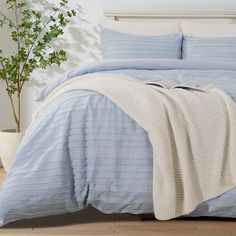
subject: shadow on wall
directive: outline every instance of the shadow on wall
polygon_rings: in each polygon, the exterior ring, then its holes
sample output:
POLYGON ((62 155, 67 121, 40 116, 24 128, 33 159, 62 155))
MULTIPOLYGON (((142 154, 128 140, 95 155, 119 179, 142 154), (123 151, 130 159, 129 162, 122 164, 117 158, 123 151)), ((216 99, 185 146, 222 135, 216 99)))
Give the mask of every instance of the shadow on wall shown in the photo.
MULTIPOLYGON (((98 25, 88 21, 87 19, 87 13, 83 10, 81 6, 77 5, 75 6, 69 6, 77 11, 77 16, 72 19, 68 25, 65 30, 64 35, 54 41, 52 45, 57 49, 63 49, 67 52, 68 60, 61 65, 60 67, 56 66, 52 66, 45 70, 38 70, 33 73, 30 80, 24 90, 23 97, 23 103, 22 112, 23 116, 22 123, 23 127, 28 127, 33 113, 37 108, 41 104, 34 101, 38 93, 48 82, 60 77, 67 71, 75 67, 78 67, 81 62, 88 61, 92 61, 101 59, 100 34, 100 30, 98 25)), ((32 0, 32 7, 43 11, 47 13, 47 9, 50 9, 53 5, 51 0, 42 0, 40 1, 36 0, 32 0)))
MULTIPOLYGON (((35 98, 39 90, 51 80, 62 76, 64 72, 78 66, 83 61, 99 60, 101 55, 100 50, 100 34, 99 26, 87 20, 89 18, 87 13, 77 4, 74 6, 69 6, 78 12, 77 16, 73 18, 67 27, 63 36, 54 41, 53 46, 58 49, 63 49, 67 51, 68 61, 63 63, 60 67, 56 66, 52 66, 46 70, 37 70, 32 74, 30 82, 27 83, 22 94, 22 127, 26 128, 29 124, 33 113, 40 104, 35 102, 35 98)), ((14 123, 7 95, 6 96, 4 84, 0 82, 0 128, 13 128, 15 124, 14 123)), ((15 44, 9 40, 10 34, 7 29, 0 29, 0 33, 3 39, 0 43, 0 48, 3 48, 7 56, 15 51, 15 44)), ((46 14, 53 5, 54 0, 30 0, 33 8, 45 12, 46 14)), ((0 9, 6 11, 5 6, 5 1, 0 1, 0 9)))
MULTIPOLYGON (((52 66, 46 70, 38 70, 33 74, 32 79, 30 84, 37 90, 39 90, 51 80, 62 76, 63 73, 75 67, 78 67, 81 62, 88 61, 101 60, 100 32, 99 26, 94 24, 86 19, 86 13, 80 5, 75 6, 70 6, 70 8, 74 8, 77 12, 77 16, 71 19, 70 23, 66 28, 63 36, 55 40, 52 44, 56 49, 64 49, 67 53, 68 61, 63 63, 60 67, 56 66, 52 66)), ((46 9, 46 12, 53 6, 52 1, 44 0, 40 1, 36 0, 32 0, 32 7, 36 9, 46 9)))

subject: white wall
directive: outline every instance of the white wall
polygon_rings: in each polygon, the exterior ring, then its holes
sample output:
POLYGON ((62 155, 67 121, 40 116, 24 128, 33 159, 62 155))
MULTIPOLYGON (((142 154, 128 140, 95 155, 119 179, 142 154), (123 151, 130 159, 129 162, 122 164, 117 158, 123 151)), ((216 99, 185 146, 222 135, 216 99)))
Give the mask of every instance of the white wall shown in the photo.
MULTIPOLYGON (((33 102, 35 95, 39 89, 40 85, 44 84, 48 81, 58 77, 63 72, 78 65, 82 61, 96 60, 100 58, 99 39, 99 31, 98 24, 99 20, 102 16, 103 9, 130 10, 134 11, 151 10, 236 10, 236 0, 70 0, 71 7, 79 8, 79 4, 80 4, 84 13, 79 15, 71 24, 63 38, 59 41, 62 48, 67 50, 69 60, 61 68, 55 67, 46 71, 39 71, 32 76, 35 82, 30 84, 26 87, 24 95, 23 120, 23 127, 28 125, 33 111, 37 106, 37 104, 33 102), (80 16, 82 20, 79 19, 80 16)), ((0 128, 12 127, 14 123, 13 123, 5 94, 2 87, 0 90, 0 128)), ((8 52, 12 50, 12 46, 9 42, 7 32, 0 31, 0 48, 4 48, 8 52)), ((46 6, 49 3, 56 0, 40 0, 40 2, 46 6)), ((3 2, 0 0, 0 9, 3 10, 3 2)), ((34 4, 37 4, 38 0, 32 0, 34 4)))

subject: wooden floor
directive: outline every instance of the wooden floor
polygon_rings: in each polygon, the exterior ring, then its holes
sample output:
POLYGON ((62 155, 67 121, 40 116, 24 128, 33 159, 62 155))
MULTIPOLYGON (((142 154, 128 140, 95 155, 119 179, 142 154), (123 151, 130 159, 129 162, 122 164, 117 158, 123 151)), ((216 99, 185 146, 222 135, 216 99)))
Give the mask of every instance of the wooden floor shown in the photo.
MULTIPOLYGON (((56 235, 63 236, 75 235, 84 236, 105 236, 109 235, 128 236, 197 236, 236 236, 236 220, 210 219, 180 220, 173 220, 164 222, 153 220, 142 220, 140 216, 136 216, 127 214, 121 214, 105 215, 92 208, 90 208, 77 213, 51 217, 40 218, 29 220, 14 222, 0 229, 0 235, 16 236, 27 236, 34 235, 56 236, 56 235)), ((4 171, 0 168, 0 180, 2 181, 5 175, 4 171)))

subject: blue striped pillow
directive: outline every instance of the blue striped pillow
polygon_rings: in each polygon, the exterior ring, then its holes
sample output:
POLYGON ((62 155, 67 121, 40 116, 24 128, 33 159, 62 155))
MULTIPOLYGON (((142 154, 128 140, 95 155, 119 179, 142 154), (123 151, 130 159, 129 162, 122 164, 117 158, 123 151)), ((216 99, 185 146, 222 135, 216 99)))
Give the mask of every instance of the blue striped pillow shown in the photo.
POLYGON ((102 28, 101 36, 102 38, 102 50, 104 59, 125 59, 156 58, 177 59, 181 59, 182 34, 177 34, 179 33, 169 35, 159 36, 147 36, 135 35, 117 32, 109 29, 102 28))
POLYGON ((182 53, 182 58, 185 59, 203 59, 222 60, 236 60, 236 38, 200 38, 194 37, 184 36, 183 42, 182 53))

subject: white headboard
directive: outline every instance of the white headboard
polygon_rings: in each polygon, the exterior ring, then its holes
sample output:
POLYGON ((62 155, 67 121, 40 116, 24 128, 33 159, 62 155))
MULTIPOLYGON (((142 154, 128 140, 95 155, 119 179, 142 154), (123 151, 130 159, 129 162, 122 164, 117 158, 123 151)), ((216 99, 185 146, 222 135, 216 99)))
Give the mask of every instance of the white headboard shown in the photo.
POLYGON ((144 12, 120 11, 106 10, 105 9, 104 14, 107 18, 112 19, 118 21, 126 21, 157 22, 178 21, 187 20, 204 22, 221 23, 236 23, 236 11, 156 11, 144 12))

